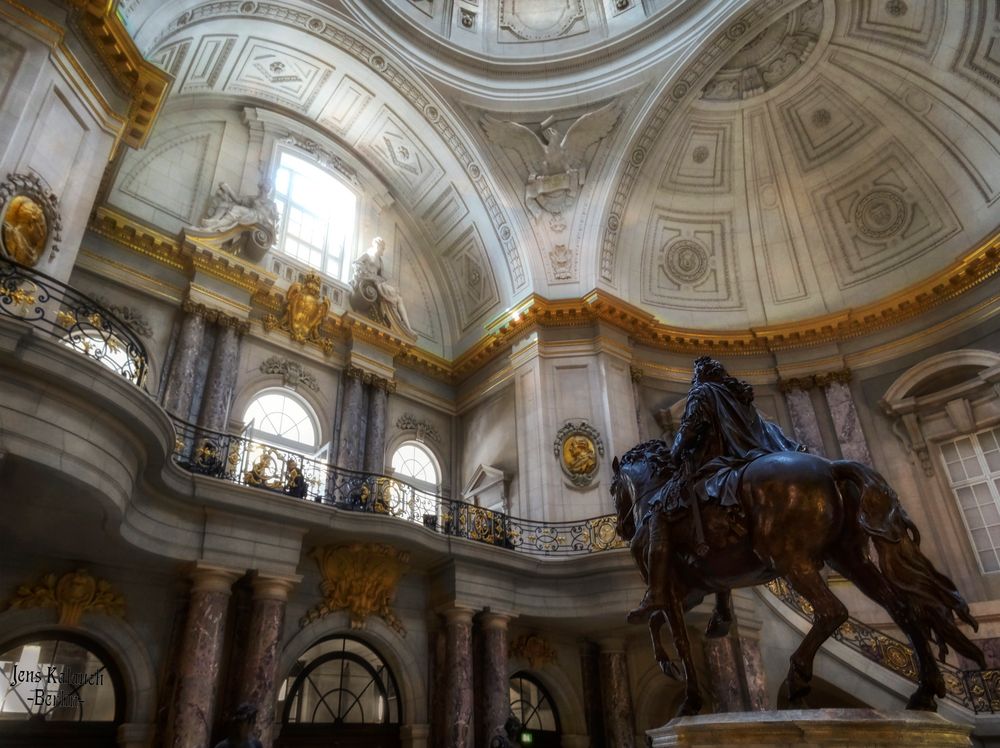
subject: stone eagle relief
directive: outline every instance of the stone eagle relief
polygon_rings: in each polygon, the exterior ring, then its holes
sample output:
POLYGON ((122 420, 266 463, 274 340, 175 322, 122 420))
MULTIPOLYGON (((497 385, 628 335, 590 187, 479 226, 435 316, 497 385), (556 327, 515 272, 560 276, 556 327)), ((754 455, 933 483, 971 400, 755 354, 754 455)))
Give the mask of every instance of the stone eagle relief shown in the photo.
POLYGON ((525 190, 525 203, 536 219, 544 212, 557 215, 571 207, 586 178, 586 154, 588 149, 608 135, 618 122, 621 110, 617 102, 613 102, 580 116, 563 132, 552 125, 555 117, 551 116, 540 122, 541 136, 525 125, 516 122, 497 119, 487 114, 482 117, 480 124, 490 142, 517 151, 529 167, 525 190))

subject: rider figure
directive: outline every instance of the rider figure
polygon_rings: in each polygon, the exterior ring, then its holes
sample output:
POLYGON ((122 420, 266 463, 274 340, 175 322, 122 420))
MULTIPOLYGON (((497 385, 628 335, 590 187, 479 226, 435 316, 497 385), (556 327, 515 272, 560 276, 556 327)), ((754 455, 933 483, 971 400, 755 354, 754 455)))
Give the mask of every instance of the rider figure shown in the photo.
POLYGON ((695 361, 693 378, 684 413, 673 442, 669 461, 674 473, 651 501, 643 522, 648 522, 647 580, 648 587, 640 606, 628 615, 629 622, 641 621, 655 610, 665 607, 667 601, 666 576, 669 530, 668 523, 690 505, 695 533, 697 555, 703 556, 709 549, 705 546, 699 506, 700 501, 717 503, 724 507, 739 506, 739 483, 743 468, 758 456, 779 451, 805 451, 803 447, 787 438, 776 425, 763 417, 753 404, 753 389, 748 383, 730 376, 719 362, 704 355, 695 361))

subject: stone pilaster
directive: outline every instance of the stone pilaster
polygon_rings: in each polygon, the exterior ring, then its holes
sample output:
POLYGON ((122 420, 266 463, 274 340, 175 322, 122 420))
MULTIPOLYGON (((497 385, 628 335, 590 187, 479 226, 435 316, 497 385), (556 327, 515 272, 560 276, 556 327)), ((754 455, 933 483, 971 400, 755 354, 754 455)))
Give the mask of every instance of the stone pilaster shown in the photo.
POLYGON ((796 440, 807 447, 810 453, 825 456, 822 436, 812 398, 809 391, 815 384, 815 380, 811 377, 800 379, 793 379, 783 380, 779 383, 791 416, 793 431, 796 440))
POLYGON ((245 324, 230 318, 222 318, 211 357, 199 417, 199 425, 207 430, 221 432, 226 430, 232 394, 238 371, 239 351, 242 334, 246 331, 245 324))
POLYGON ((275 704, 276 700, 278 649, 281 638, 288 593, 301 578, 278 577, 258 574, 252 581, 253 593, 250 624, 238 688, 237 704, 250 703, 258 708, 255 732, 265 748, 271 748, 275 721, 275 704))
POLYGON ((364 471, 374 473, 385 473, 385 446, 386 424, 388 405, 388 395, 394 388, 394 384, 380 378, 373 378, 370 388, 366 438, 364 450, 364 471))
POLYGON ((182 645, 177 666, 178 677, 170 742, 171 748, 203 748, 209 744, 211 736, 228 603, 233 582, 241 575, 238 571, 199 564, 192 573, 193 583, 182 645))
POLYGON ((606 744, 615 748, 635 748, 635 732, 633 708, 629 685, 626 657, 623 640, 613 639, 600 641, 599 668, 603 697, 606 744))
POLYGON ((483 612, 479 619, 481 634, 482 658, 482 729, 477 728, 483 748, 488 748, 494 736, 501 733, 510 711, 508 670, 509 650, 509 626, 510 616, 491 612, 483 612))
POLYGON ((336 464, 340 467, 353 470, 359 470, 363 467, 364 431, 364 423, 367 419, 363 374, 359 369, 351 367, 344 371, 343 380, 344 394, 339 447, 336 464))
POLYGON ((823 386, 826 399, 833 422, 843 458, 856 461, 868 465, 872 464, 870 452, 861 425, 849 385, 850 379, 850 370, 843 371, 817 377, 817 383, 823 386))
POLYGON ((170 414, 186 419, 190 410, 196 378, 196 372, 205 332, 205 316, 195 307, 185 303, 183 315, 179 328, 163 399, 163 407, 170 414))
POLYGON ((452 608, 444 612, 446 624, 446 650, 447 654, 444 695, 444 739, 441 743, 442 748, 470 748, 473 738, 473 713, 474 703, 472 661, 472 623, 473 611, 465 608, 452 608))

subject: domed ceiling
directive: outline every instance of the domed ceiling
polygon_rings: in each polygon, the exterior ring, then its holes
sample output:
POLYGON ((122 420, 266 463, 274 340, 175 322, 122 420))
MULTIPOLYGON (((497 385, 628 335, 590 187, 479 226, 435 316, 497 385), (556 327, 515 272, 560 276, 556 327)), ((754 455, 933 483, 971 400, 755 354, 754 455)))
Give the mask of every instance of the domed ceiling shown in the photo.
MULTIPOLYGON (((886 297, 945 268, 997 228, 993 208, 1000 193, 1000 66, 991 55, 1000 35, 990 3, 898 0, 729 0, 721 3, 686 0, 387 0, 383 3, 282 0, 156 3, 134 0, 121 5, 141 49, 176 77, 171 97, 178 137, 193 137, 200 108, 271 108, 309 125, 328 150, 356 156, 400 212, 400 241, 425 281, 402 285, 410 305, 423 305, 442 354, 454 353, 482 335, 484 324, 532 292, 551 298, 578 298, 600 287, 673 325, 711 330, 755 328, 838 312, 886 297)), ((140 178, 124 167, 119 180, 140 178)))

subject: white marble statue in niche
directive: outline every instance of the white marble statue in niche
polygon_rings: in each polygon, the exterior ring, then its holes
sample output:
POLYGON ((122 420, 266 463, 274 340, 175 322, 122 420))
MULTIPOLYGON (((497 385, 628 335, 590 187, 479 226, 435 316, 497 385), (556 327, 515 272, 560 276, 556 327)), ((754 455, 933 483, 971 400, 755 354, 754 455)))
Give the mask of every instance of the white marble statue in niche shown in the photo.
POLYGON ((400 291, 385 278, 383 257, 385 249, 385 241, 380 237, 375 237, 372 241, 371 246, 354 261, 351 284, 354 292, 352 296, 352 305, 368 313, 379 322, 410 337, 417 337, 410 323, 400 291))

